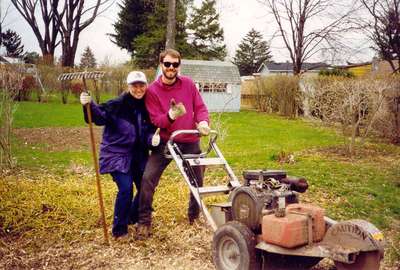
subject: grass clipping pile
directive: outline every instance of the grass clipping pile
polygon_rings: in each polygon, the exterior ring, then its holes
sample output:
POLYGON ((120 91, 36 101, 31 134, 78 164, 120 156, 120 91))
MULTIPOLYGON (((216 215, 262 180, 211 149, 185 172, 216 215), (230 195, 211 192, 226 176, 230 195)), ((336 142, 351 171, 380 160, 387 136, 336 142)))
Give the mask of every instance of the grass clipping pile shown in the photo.
MULTIPOLYGON (((0 269, 34 269, 38 268, 63 269, 214 269, 210 251, 212 234, 204 220, 193 226, 188 225, 186 218, 188 191, 179 178, 162 179, 155 198, 154 230, 153 237, 145 241, 134 240, 135 232, 133 225, 128 228, 132 237, 129 242, 121 243, 112 241, 110 246, 104 245, 94 180, 86 176, 70 175, 60 178, 43 174, 34 176, 7 176, 0 179, 0 265, 0 269)), ((113 205, 116 191, 115 185, 110 178, 104 176, 102 180, 106 210, 106 218, 108 223, 112 222, 113 205)))

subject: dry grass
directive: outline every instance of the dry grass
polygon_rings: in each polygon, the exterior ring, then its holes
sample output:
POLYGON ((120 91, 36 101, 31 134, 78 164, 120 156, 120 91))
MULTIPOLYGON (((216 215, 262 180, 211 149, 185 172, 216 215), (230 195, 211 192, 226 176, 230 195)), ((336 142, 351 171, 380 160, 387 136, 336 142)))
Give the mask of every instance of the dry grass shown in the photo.
MULTIPOLYGON (((156 195, 155 206, 157 210, 154 216, 154 236, 148 241, 134 241, 134 228, 130 228, 132 241, 128 243, 113 242, 110 247, 102 245, 102 231, 100 227, 96 193, 93 178, 83 175, 70 175, 61 179, 55 176, 43 172, 37 175, 5 176, 0 181, 0 199, 2 203, 0 207, 1 238, 0 251, 1 262, 0 268, 12 269, 39 268, 61 269, 70 268, 88 269, 99 268, 107 269, 116 268, 142 269, 147 268, 158 269, 167 267, 167 269, 212 269, 210 246, 211 233, 204 221, 194 226, 189 226, 186 221, 185 213, 187 202, 187 192, 182 182, 163 180, 156 195), (176 192, 169 193, 170 189, 176 192)), ((109 178, 103 178, 103 187, 105 200, 107 221, 111 223, 113 202, 116 190, 115 185, 109 178)))
MULTIPOLYGON (((102 231, 99 220, 96 192, 92 175, 78 174, 70 174, 62 178, 43 172, 4 176, 0 181, 0 221, 1 225, 0 236, 0 268, 5 269, 163 269, 214 269, 212 262, 211 251, 212 232, 203 218, 192 227, 186 223, 186 214, 188 191, 182 180, 174 170, 174 166, 170 166, 155 195, 154 236, 146 241, 134 241, 135 231, 134 227, 130 226, 131 240, 123 243, 112 241, 110 246, 104 245, 102 231)), ((111 223, 113 201, 116 191, 115 184, 107 177, 102 177, 105 201, 107 221, 111 223)), ((313 269, 318 270, 334 269, 332 262, 325 260, 313 269)), ((207 181, 213 181, 212 171, 207 181)), ((397 269, 392 267, 383 267, 383 269, 397 269)), ((311 200, 306 196, 303 201, 311 200)))

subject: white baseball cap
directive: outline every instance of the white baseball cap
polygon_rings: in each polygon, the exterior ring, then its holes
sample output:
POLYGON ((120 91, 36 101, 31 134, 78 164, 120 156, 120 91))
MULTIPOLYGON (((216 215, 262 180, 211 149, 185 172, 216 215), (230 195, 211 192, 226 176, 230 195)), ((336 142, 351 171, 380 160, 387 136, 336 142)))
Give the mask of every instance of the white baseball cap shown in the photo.
POLYGON ((133 71, 129 73, 126 80, 127 84, 132 84, 138 82, 139 82, 147 84, 147 81, 146 76, 143 72, 139 71, 133 71))

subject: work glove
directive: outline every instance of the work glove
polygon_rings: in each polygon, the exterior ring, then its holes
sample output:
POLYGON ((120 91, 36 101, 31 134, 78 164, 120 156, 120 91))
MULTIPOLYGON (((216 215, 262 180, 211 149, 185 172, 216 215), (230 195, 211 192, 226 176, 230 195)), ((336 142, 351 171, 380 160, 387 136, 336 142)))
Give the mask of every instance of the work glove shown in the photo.
POLYGON ((80 101, 83 106, 85 106, 85 105, 90 103, 92 99, 89 93, 87 92, 82 92, 80 96, 80 101))
POLYGON ((208 122, 206 121, 200 121, 202 122, 198 123, 197 128, 200 134, 201 135, 205 136, 209 135, 210 131, 210 127, 208 126, 208 122))
POLYGON ((160 128, 157 128, 157 129, 153 136, 151 141, 151 145, 154 147, 158 146, 160 142, 160 138, 159 131, 160 133, 160 128))
POLYGON ((182 102, 179 102, 177 105, 174 99, 171 99, 170 104, 170 108, 168 112, 169 117, 173 120, 177 119, 177 118, 186 114, 186 109, 182 102))

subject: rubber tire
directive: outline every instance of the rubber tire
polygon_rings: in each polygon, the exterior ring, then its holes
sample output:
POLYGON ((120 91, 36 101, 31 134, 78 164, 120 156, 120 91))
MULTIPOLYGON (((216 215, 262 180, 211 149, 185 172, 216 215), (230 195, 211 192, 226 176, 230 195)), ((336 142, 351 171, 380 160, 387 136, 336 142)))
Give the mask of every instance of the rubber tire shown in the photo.
POLYGON ((221 226, 214 234, 212 245, 213 262, 217 270, 250 270, 259 269, 259 267, 256 256, 256 251, 255 247, 256 243, 256 239, 254 233, 245 225, 237 221, 231 221, 221 226))
POLYGON ((308 269, 314 266, 320 262, 323 258, 318 257, 300 256, 296 256, 284 255, 266 252, 264 252, 262 261, 264 270, 303 270, 308 269))
POLYGON ((382 258, 380 253, 378 252, 380 251, 371 251, 369 252, 360 252, 357 256, 355 262, 351 264, 348 264, 340 262, 335 261, 335 265, 338 270, 354 270, 358 269, 373 270, 379 270, 380 262, 382 258))

